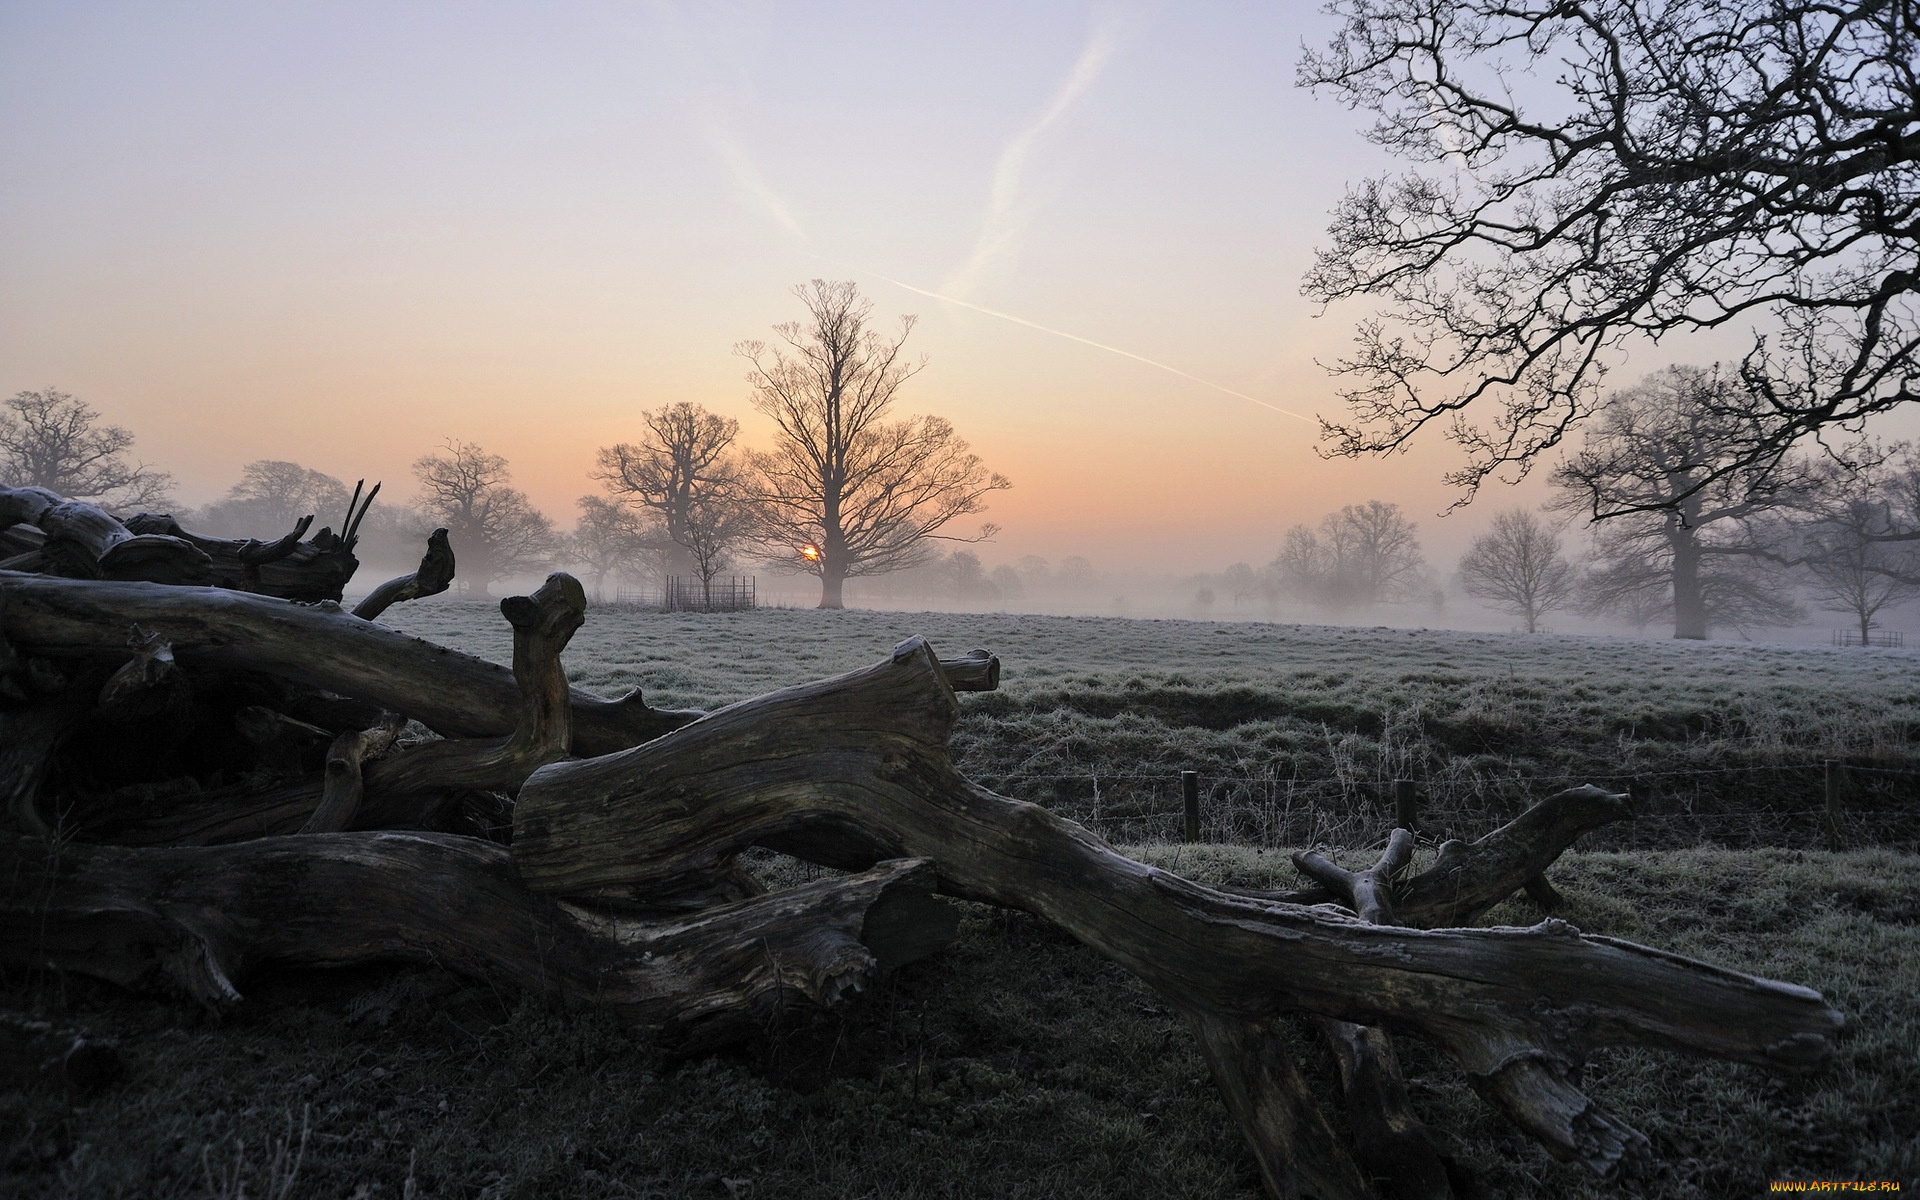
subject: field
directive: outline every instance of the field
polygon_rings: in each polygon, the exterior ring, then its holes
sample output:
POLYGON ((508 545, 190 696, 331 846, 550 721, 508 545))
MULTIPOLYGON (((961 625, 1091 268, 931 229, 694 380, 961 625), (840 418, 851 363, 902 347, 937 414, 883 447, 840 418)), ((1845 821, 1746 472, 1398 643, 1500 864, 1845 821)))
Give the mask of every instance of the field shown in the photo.
MULTIPOLYGON (((1834 1066, 1806 1080, 1639 1050, 1604 1053, 1588 1068, 1588 1091, 1650 1135, 1664 1166, 1627 1190, 1592 1183, 1503 1127, 1442 1059, 1402 1040, 1416 1105, 1499 1195, 1755 1196, 1775 1177, 1920 1181, 1920 860, 1912 852, 1920 657, 1906 652, 1127 620, 795 610, 708 616, 594 612, 567 657, 576 680, 607 695, 640 685, 655 705, 708 707, 866 663, 917 631, 948 655, 984 645, 1006 663, 1001 692, 966 696, 956 745, 963 768, 1006 792, 1084 815, 1136 854, 1198 879, 1275 887, 1295 882, 1280 846, 1326 840, 1355 862, 1382 831, 1382 781, 1419 780, 1435 832, 1471 834, 1566 780, 1632 783, 1649 813, 1607 848, 1570 854, 1552 872, 1577 926, 1821 989, 1850 1022, 1834 1066), (1212 846, 1170 844, 1175 771, 1202 772, 1212 846), (1847 851, 1818 850, 1821 759, 1848 762, 1847 851)), ((857 1011, 823 1025, 796 1025, 711 1060, 668 1062, 591 1013, 552 1013, 431 970, 370 970, 244 982, 250 1002, 219 1024, 187 1008, 48 976, 8 980, 5 1003, 122 1036, 130 1079, 86 1101, 29 1089, 0 1092, 0 1195, 81 1197, 264 1196, 293 1176, 292 1196, 417 1197, 1254 1197, 1259 1183, 1182 1024, 1129 976, 1027 916, 968 906, 957 945, 894 976, 857 1011)), ((391 611, 396 627, 503 660, 507 629, 491 605, 447 602, 391 611)), ((1522 899, 1489 913, 1486 924, 1531 924, 1540 914, 1522 899)), ((808 869, 767 856, 758 868, 776 883, 808 869)), ((1325 1087, 1332 1066, 1306 1041, 1300 1055, 1325 1087)))
MULTIPOLYGON (((1047 803, 1121 841, 1178 835, 1178 771, 1202 773, 1204 832, 1211 839, 1272 846, 1369 841, 1378 834, 1387 784, 1398 777, 1420 782, 1434 834, 1475 837, 1550 791, 1585 781, 1634 792, 1643 819, 1593 845, 1767 844, 1820 836, 1824 759, 1848 762, 1846 801, 1851 832, 1881 844, 1920 848, 1920 651, 1369 628, 984 614, 800 610, 731 614, 591 613, 569 652, 569 672, 582 687, 611 696, 638 685, 655 706, 709 708, 872 662, 914 632, 948 656, 984 646, 1004 661, 1001 691, 964 697, 955 756, 968 773, 1007 795, 1047 803)), ((389 611, 396 627, 503 662, 510 653, 509 629, 490 604, 466 601, 389 611)))

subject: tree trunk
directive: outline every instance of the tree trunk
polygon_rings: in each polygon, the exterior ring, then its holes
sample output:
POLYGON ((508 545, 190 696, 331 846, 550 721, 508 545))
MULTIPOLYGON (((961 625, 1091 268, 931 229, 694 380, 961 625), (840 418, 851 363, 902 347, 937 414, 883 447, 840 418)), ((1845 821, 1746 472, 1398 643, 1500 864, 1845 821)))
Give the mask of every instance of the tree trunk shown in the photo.
POLYGON ((0 836, 0 962, 74 971, 130 987, 164 982, 218 1009, 239 1002, 246 971, 259 965, 338 966, 371 961, 428 962, 484 982, 504 981, 553 1002, 611 1007, 627 1024, 688 1052, 759 1033, 787 1012, 839 1005, 864 989, 878 974, 944 946, 957 927, 953 910, 931 898, 934 870, 925 862, 901 861, 681 917, 642 919, 588 912, 527 891, 504 848, 473 838, 432 834, 364 833, 265 838, 229 847, 137 849, 69 844, 55 852, 38 839, 0 836))
MULTIPOLYGON (((1630 1148, 1629 1129, 1598 1109, 1569 1083, 1592 1047, 1642 1043, 1797 1070, 1825 1062, 1841 1019, 1814 991, 1705 966, 1547 921, 1531 929, 1425 931, 1368 925, 1317 909, 1256 901, 1200 886, 1120 856, 1089 832, 1035 805, 1006 800, 958 776, 945 750, 958 707, 930 650, 916 637, 874 667, 734 705, 645 746, 602 758, 552 764, 529 777, 516 808, 513 857, 529 887, 562 895, 671 894, 705 887, 743 848, 756 843, 831 866, 851 868, 906 854, 934 860, 943 892, 1031 910, 1147 980, 1182 1011, 1247 1022, 1295 1009, 1426 1037, 1452 1056, 1484 1092, 1557 1156, 1610 1172, 1630 1148)), ((1241 1123, 1259 1158, 1276 1154, 1267 1125, 1241 1123)))
POLYGON ((844 609, 843 591, 845 578, 844 570, 838 563, 823 557, 819 573, 822 589, 821 599, 817 607, 823 609, 844 609))
POLYGON ((1706 640, 1709 633, 1709 619, 1700 574, 1702 556, 1699 551, 1694 530, 1679 524, 1676 518, 1670 517, 1667 536, 1671 552, 1672 584, 1676 639, 1706 640))

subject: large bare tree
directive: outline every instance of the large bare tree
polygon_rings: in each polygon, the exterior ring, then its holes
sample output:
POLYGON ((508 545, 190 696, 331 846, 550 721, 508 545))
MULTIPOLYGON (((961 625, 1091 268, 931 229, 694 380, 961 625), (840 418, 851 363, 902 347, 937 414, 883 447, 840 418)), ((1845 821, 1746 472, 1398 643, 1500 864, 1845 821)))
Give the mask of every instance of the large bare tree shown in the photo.
POLYGON ((740 465, 733 447, 740 423, 688 402, 679 402, 639 414, 646 431, 641 440, 600 449, 594 474, 609 494, 627 505, 656 515, 663 524, 672 548, 669 567, 675 572, 698 571, 703 552, 710 561, 716 549, 723 555, 728 546, 715 546, 714 533, 742 524, 732 509, 741 502, 740 465))
POLYGON ((1373 297, 1380 312, 1360 325, 1355 355, 1340 363, 1354 422, 1325 426, 1336 451, 1351 454, 1399 449, 1421 427, 1441 421, 1468 454, 1451 481, 1474 488, 1492 473, 1522 472, 1594 409, 1608 359, 1641 340, 1722 327, 1752 332, 1752 349, 1742 365, 1755 417, 1691 485, 1768 471, 1800 436, 1895 407, 1920 396, 1920 95, 1920 0, 1827 3, 1821 0, 1589 0, 1586 4, 1497 0, 1334 0, 1342 28, 1327 50, 1304 57, 1300 78, 1376 115, 1371 138, 1415 169, 1354 187, 1336 210, 1331 236, 1304 288, 1321 301, 1373 297))
POLYGON ((1748 423, 1739 398, 1743 386, 1717 369, 1674 367, 1653 374, 1634 387, 1611 395, 1580 449, 1556 468, 1552 480, 1561 491, 1553 507, 1593 517, 1612 516, 1596 534, 1596 567, 1587 578, 1589 608, 1624 612, 1638 621, 1670 611, 1676 638, 1705 639, 1715 624, 1742 627, 1789 624, 1800 615, 1783 580, 1771 566, 1782 544, 1766 522, 1806 495, 1813 481, 1810 465, 1797 460, 1765 465, 1743 460, 1742 433, 1748 423))
POLYGON ((936 556, 933 540, 976 541, 991 537, 996 527, 987 524, 972 539, 943 532, 956 519, 983 511, 987 493, 1012 486, 1004 476, 988 471, 947 420, 929 415, 886 421, 900 387, 925 365, 902 356, 915 319, 903 316, 897 336, 887 338, 866 324, 872 306, 851 282, 812 281, 793 290, 807 310, 808 320, 775 326, 786 350, 757 341, 740 342, 734 351, 750 362, 754 405, 776 423, 775 448, 751 457, 759 477, 758 534, 778 563, 821 579, 821 608, 842 608, 845 579, 882 574, 916 565, 936 556))
POLYGON ((21 391, 0 405, 0 481, 11 487, 42 487, 66 498, 96 501, 115 508, 133 509, 163 505, 173 477, 128 457, 134 436, 122 426, 99 424, 101 414, 70 394, 49 387, 41 391, 21 391))
POLYGON ((484 596, 491 582, 541 569, 557 548, 552 522, 535 508, 524 492, 509 486, 510 474, 506 457, 487 453, 478 444, 448 440, 444 454, 423 455, 413 466, 422 488, 417 505, 430 518, 446 526, 461 566, 461 575, 484 596))
POLYGON ((1527 633, 1537 633, 1541 619, 1551 611, 1569 606, 1576 599, 1579 571, 1562 555, 1560 538, 1538 516, 1521 508, 1496 513, 1491 530, 1475 538, 1458 566, 1463 589, 1496 610, 1523 619, 1527 633))

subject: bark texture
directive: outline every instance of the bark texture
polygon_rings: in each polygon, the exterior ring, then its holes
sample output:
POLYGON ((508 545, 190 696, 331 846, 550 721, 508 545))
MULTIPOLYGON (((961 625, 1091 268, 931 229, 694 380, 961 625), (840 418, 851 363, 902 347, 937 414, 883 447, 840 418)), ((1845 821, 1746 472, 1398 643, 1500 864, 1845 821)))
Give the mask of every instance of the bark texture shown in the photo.
POLYGON ((682 917, 644 920, 594 913, 527 891, 504 848, 466 836, 381 832, 267 838, 218 848, 50 847, 39 839, 0 838, 0 876, 6 880, 0 920, 0 958, 13 963, 78 972, 128 986, 167 986, 219 1009, 239 1002, 246 971, 261 964, 336 966, 371 961, 431 962, 477 979, 503 981, 559 1003, 608 1005, 633 1027, 680 1049, 697 1050, 758 1031, 780 1012, 844 1004, 882 972, 941 946, 954 930, 952 911, 929 898, 934 874, 925 862, 902 861, 682 917))

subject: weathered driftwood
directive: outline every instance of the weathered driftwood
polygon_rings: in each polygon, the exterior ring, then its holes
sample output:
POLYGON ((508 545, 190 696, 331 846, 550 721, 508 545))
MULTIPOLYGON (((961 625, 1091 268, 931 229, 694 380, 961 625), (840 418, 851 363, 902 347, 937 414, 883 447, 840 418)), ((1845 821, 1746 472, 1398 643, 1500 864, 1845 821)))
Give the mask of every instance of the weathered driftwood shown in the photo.
POLYGON ((680 1049, 696 1050, 764 1030, 782 1014, 842 1004, 882 972, 940 948, 954 935, 955 914, 931 895, 935 872, 925 862, 901 861, 681 917, 639 919, 589 912, 528 891, 503 848, 471 837, 384 832, 267 838, 219 848, 132 848, 70 844, 55 850, 39 839, 0 836, 0 962, 78 972, 131 987, 165 983, 213 1006, 233 1004, 248 969, 259 965, 336 966, 377 960, 427 962, 482 980, 506 982, 554 1002, 612 1007, 628 1024, 680 1049))
POLYGON ((997 690, 1001 672, 1000 660, 988 650, 977 648, 958 658, 942 660, 940 666, 949 684, 955 691, 980 692, 997 690))
MULTIPOLYGON (((519 716, 519 692, 509 669, 352 616, 334 606, 297 604, 259 595, 135 584, 82 583, 33 574, 0 572, 0 636, 21 650, 53 657, 122 652, 130 624, 164 637, 186 662, 270 673, 401 713, 449 737, 501 736, 512 733, 519 716)), ((637 688, 617 700, 606 700, 576 688, 569 692, 574 754, 591 756, 635 746, 701 717, 700 711, 650 709, 637 688)), ((997 688, 999 661, 986 651, 978 651, 943 664, 963 691, 997 688)))
MULTIPOLYGON (((1245 1023, 1297 1009, 1427 1037, 1455 1059, 1483 1092, 1557 1156, 1610 1170, 1621 1153, 1612 1123, 1570 1084, 1586 1054, 1600 1044, 1644 1044, 1795 1070, 1825 1062, 1841 1018, 1815 993, 1580 932, 1555 920, 1527 929, 1433 930, 1372 926, 1320 909, 1257 901, 1197 885, 1118 855, 1092 833, 1044 809, 997 796, 958 775, 946 751, 958 704, 927 644, 913 638, 876 666, 735 705, 641 747, 595 759, 556 763, 534 773, 520 790, 512 856, 531 887, 554 894, 605 894, 619 888, 661 895, 705 885, 748 845, 764 845, 832 866, 858 867, 884 857, 921 856, 936 862, 943 891, 1033 911, 1132 970, 1184 1011, 1245 1023)), ((1264 1125, 1242 1124, 1263 1165, 1286 1158, 1264 1125)), ((1228 1078, 1228 1094, 1252 1085, 1228 1078)), ((1251 1057, 1270 1063, 1273 1046, 1251 1057)))
POLYGON ((449 530, 443 527, 434 529, 428 538, 427 549, 415 571, 386 581, 374 588, 353 610, 354 617, 372 621, 393 604, 422 598, 446 591, 455 576, 456 564, 449 540, 449 530))
MULTIPOLYGON (((38 575, 0 572, 0 588, 8 597, 0 616, 0 633, 22 651, 51 656, 93 655, 121 651, 131 623, 167 638, 181 662, 267 672, 399 712, 451 738, 510 735, 518 720, 521 696, 509 669, 352 616, 334 604, 302 605, 271 597, 228 591, 66 580, 38 575)), ((596 754, 634 746, 698 718, 699 713, 650 709, 635 690, 619 700, 606 700, 574 688, 570 695, 575 754, 596 754)))
MULTIPOLYGON (((0 960, 78 970, 133 984, 159 976, 214 1004, 236 999, 235 974, 258 962, 320 964, 421 957, 562 1000, 613 1004, 636 1026, 693 1048, 755 1029, 785 1006, 833 1002, 886 962, 937 947, 953 930, 929 889, 1034 911, 1141 975, 1186 1016, 1273 1193, 1329 1197, 1440 1196, 1397 1077, 1385 1028, 1430 1039, 1460 1063, 1478 1091, 1559 1156, 1607 1172, 1646 1146, 1639 1134, 1593 1105, 1571 1082, 1593 1046, 1639 1043, 1794 1069, 1823 1062, 1840 1019, 1817 994, 1544 923, 1527 930, 1420 929, 1462 923, 1531 881, 1583 831, 1630 814, 1622 798, 1589 788, 1564 792, 1471 846, 1449 842, 1428 872, 1396 881, 1410 838, 1365 873, 1302 860, 1359 912, 1403 925, 1372 925, 1329 910, 1206 888, 1119 856, 1092 834, 1037 807, 1000 798, 959 776, 947 755, 958 689, 995 687, 999 662, 983 650, 943 663, 917 638, 876 666, 702 714, 664 714, 570 690, 558 656, 585 616, 580 586, 567 575, 501 605, 516 634, 512 671, 411 638, 341 611, 241 593, 0 573, 0 677, 17 695, 0 722, 46 721, 31 750, 0 750, 15 836, 0 839, 0 960), (150 724, 203 684, 222 690, 265 768, 308 775, 182 802, 177 780, 139 785, 158 798, 143 831, 172 840, 254 839, 221 848, 86 846, 33 836, 34 799, 51 752, 76 718, 150 724), (1335 1135, 1285 1051, 1274 1018, 1303 1011, 1328 1021, 1349 1095, 1369 1097, 1355 1117, 1359 1159, 1335 1135), (755 896, 737 854, 756 844, 861 874, 772 896, 755 896), (350 825, 432 824, 443 805, 477 805, 491 822, 512 820, 513 849, 450 834, 326 833, 350 825), (418 719, 451 738, 387 752, 399 725, 371 706, 418 719), (317 689, 276 697, 249 681, 262 672, 317 689), (72 660, 71 679, 47 666, 49 656, 72 660), (323 774, 308 758, 331 739, 323 774)), ((45 497, 5 500, 27 510, 45 497)))
POLYGON ((97 672, 73 679, 55 673, 36 660, 20 677, 29 701, 24 704, 0 704, 0 819, 0 828, 45 837, 51 828, 41 811, 41 793, 56 754, 79 728, 94 704, 93 688, 100 682, 97 672))

